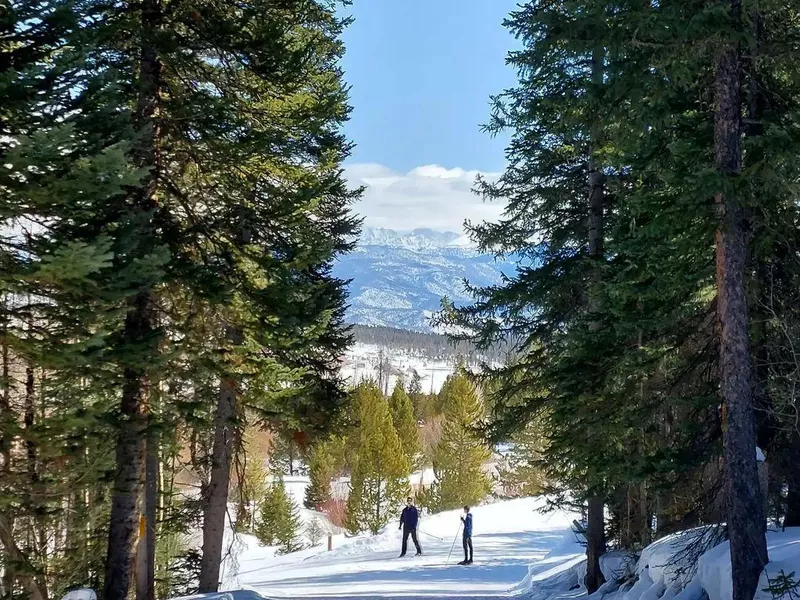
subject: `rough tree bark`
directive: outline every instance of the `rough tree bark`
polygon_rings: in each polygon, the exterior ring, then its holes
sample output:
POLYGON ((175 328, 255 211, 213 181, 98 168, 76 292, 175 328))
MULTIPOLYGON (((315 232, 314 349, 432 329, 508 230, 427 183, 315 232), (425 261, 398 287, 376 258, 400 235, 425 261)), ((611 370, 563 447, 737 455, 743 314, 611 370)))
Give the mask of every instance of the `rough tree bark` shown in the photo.
MULTIPOLYGON (((601 309, 596 289, 601 277, 600 262, 603 258, 604 250, 603 238, 604 216, 605 176, 593 157, 600 135, 594 130, 592 136, 588 169, 589 196, 588 239, 588 255, 594 264, 588 297, 588 309, 590 314, 597 315, 601 309)), ((587 530, 586 534, 587 546, 587 571, 585 583, 589 594, 593 593, 605 582, 600 566, 600 557, 605 553, 606 547, 604 521, 604 498, 596 493, 588 498, 587 530)), ((603 84, 603 50, 595 50, 593 57, 593 85, 598 89, 603 84)), ((599 331, 600 325, 599 320, 593 320, 590 324, 590 331, 599 331)))
MULTIPOLYGON (((716 60, 715 85, 715 167, 724 178, 722 188, 715 197, 720 219, 716 235, 716 271, 718 298, 718 315, 721 337, 720 355, 722 395, 726 406, 725 446, 728 520, 733 578, 733 600, 752 600, 756 591, 761 571, 768 561, 765 534, 765 521, 757 473, 755 427, 752 396, 747 300, 744 278, 745 274, 746 252, 744 213, 731 188, 736 176, 741 172, 741 127, 742 93, 740 48, 738 42, 728 39, 723 42, 716 60)), ((741 0, 729 0, 729 8, 735 23, 741 23, 741 0)))
MULTIPOLYGON (((105 574, 104 600, 125 600, 129 590, 131 569, 134 563, 136 542, 139 529, 140 505, 144 475, 146 435, 146 411, 150 390, 148 374, 141 368, 129 367, 125 369, 118 437, 116 447, 116 473, 112 497, 108 549, 105 574)), ((148 290, 138 293, 126 317, 125 338, 131 343, 139 342, 153 331, 152 293, 148 290)))
POLYGON ((139 539, 137 546, 136 591, 136 600, 155 600, 155 568, 156 532, 158 505, 160 468, 159 455, 160 437, 154 422, 152 411, 148 416, 148 426, 146 446, 144 500, 144 511, 140 518, 139 539))
MULTIPOLYGON (((148 371, 136 357, 131 364, 125 365, 118 436, 116 446, 116 472, 112 496, 108 548, 105 572, 103 600, 126 600, 130 586, 131 571, 134 564, 145 469, 147 410, 151 387, 148 371)), ((130 193, 136 208, 144 213, 150 213, 155 208, 154 195, 158 181, 159 159, 157 147, 160 134, 158 113, 162 68, 156 47, 149 35, 161 28, 162 9, 161 0, 143 0, 140 10, 141 42, 139 61, 138 95, 134 118, 140 136, 133 150, 133 158, 136 166, 149 170, 149 175, 130 193)), ((153 343, 155 328, 154 294, 151 286, 145 284, 129 300, 123 335, 125 345, 135 347, 152 343, 153 352, 158 351, 153 343)), ((153 236, 151 223, 140 232, 145 241, 153 236)))
POLYGON ((146 548, 147 584, 145 596, 145 600, 155 600, 155 571, 156 549, 156 531, 158 511, 160 471, 160 436, 158 430, 153 428, 148 432, 146 466, 145 508, 146 524, 146 548))
MULTIPOLYGON (((7 477, 11 469, 11 439, 9 426, 12 419, 10 400, 10 355, 7 337, 7 324, 4 319, 0 333, 0 343, 2 363, 2 372, 0 382, 2 386, 2 393, 0 393, 0 479, 7 477)), ((3 561, 4 567, 2 577, 3 595, 12 595, 15 579, 15 572, 13 554, 13 548, 9 546, 6 539, 0 539, 3 546, 3 561)), ((2 517, 5 523, 0 523, 8 532, 13 532, 14 522, 13 515, 7 514, 2 517)))
MULTIPOLYGON (((199 592, 204 594, 218 591, 223 540, 232 458, 234 449, 236 408, 239 393, 238 379, 233 373, 225 373, 221 379, 214 422, 214 440, 212 454, 212 466, 209 484, 205 490, 201 568, 199 580, 199 592)), ((226 334, 227 350, 242 343, 244 334, 238 327, 226 326, 226 334)))

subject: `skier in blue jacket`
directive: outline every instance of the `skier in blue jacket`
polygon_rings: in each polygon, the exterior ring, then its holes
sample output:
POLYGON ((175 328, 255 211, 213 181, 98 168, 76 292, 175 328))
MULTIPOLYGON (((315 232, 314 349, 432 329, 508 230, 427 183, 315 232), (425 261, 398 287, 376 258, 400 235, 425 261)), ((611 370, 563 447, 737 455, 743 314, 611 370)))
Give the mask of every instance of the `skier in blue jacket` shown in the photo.
POLYGON ((406 556, 408 538, 410 534, 417 551, 416 556, 422 555, 422 550, 417 537, 417 528, 419 517, 418 509, 414 506, 412 497, 407 497, 407 505, 402 511, 400 519, 400 527, 403 531, 402 549, 400 557, 406 556))
POLYGON ((468 565, 473 563, 472 529, 472 516, 469 506, 464 506, 464 514, 461 518, 463 525, 463 534, 462 539, 465 559, 457 564, 461 565, 468 565))

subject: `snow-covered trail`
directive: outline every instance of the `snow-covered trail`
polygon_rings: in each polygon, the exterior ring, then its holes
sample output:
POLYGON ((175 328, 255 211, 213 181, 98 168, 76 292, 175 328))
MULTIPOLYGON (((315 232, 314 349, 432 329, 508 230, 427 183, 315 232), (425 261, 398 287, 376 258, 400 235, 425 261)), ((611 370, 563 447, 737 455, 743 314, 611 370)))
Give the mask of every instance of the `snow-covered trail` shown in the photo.
POLYGON ((409 538, 409 555, 398 560, 402 538, 395 522, 377 536, 352 538, 336 537, 333 551, 317 548, 279 557, 267 548, 261 548, 250 539, 244 539, 236 560, 235 573, 229 566, 223 590, 253 590, 266 597, 318 598, 327 600, 350 598, 366 599, 392 597, 494 597, 512 594, 529 573, 529 567, 555 550, 563 548, 563 554, 582 553, 568 532, 571 521, 577 515, 561 512, 542 514, 538 511, 545 503, 540 499, 528 498, 501 502, 474 508, 474 565, 459 567, 456 563, 463 558, 459 528, 461 510, 423 517, 420 524, 420 540, 425 555, 413 558, 414 549, 409 538), (445 561, 456 536, 456 542, 448 566, 445 561))

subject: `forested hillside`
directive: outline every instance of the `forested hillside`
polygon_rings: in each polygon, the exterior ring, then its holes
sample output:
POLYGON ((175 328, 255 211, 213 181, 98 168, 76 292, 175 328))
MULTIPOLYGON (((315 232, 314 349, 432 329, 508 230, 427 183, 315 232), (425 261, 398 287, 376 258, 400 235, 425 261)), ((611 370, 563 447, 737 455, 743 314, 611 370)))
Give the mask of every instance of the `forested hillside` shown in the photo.
POLYGON ((354 340, 359 344, 380 346, 394 353, 404 353, 412 355, 453 362, 460 358, 472 364, 476 364, 482 360, 492 363, 506 362, 512 345, 504 341, 495 344, 490 348, 478 350, 475 345, 467 341, 453 340, 444 335, 404 330, 390 327, 356 325, 352 328, 354 340))

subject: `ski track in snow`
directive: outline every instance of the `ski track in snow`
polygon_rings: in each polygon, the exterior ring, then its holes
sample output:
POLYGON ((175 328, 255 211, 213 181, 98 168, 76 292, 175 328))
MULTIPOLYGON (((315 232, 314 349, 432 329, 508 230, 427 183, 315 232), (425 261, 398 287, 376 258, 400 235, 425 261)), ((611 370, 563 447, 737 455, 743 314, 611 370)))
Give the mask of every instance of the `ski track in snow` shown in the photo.
POLYGON ((275 556, 272 549, 260 547, 251 536, 242 536, 242 546, 237 554, 235 572, 229 565, 222 590, 239 590, 220 595, 219 600, 253 600, 251 591, 269 598, 298 598, 320 600, 368 600, 391 597, 395 600, 415 598, 479 599, 505 597, 521 591, 520 582, 536 571, 536 562, 562 549, 564 555, 582 555, 583 550, 569 533, 569 525, 577 515, 560 512, 543 514, 538 511, 544 504, 542 499, 524 498, 472 508, 475 522, 473 540, 475 565, 461 566, 454 564, 463 559, 460 530, 459 510, 421 517, 419 539, 424 551, 423 556, 413 557, 414 547, 409 537, 409 554, 400 560, 401 535, 394 519, 380 535, 349 538, 334 536, 334 551, 328 552, 324 546, 284 556, 275 556), (456 539, 449 565, 444 565, 455 537, 456 539))

